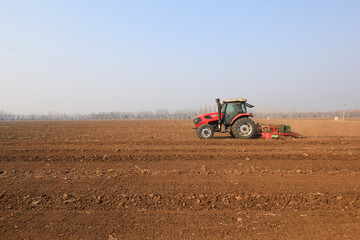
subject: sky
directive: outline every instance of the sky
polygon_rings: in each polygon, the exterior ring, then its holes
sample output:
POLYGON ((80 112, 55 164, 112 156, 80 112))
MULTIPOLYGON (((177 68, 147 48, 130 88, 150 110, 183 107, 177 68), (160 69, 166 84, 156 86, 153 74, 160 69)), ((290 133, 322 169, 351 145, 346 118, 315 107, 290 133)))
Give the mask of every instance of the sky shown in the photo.
POLYGON ((227 99, 238 97, 247 98, 257 111, 330 111, 342 109, 345 103, 349 109, 360 109, 360 1, 343 0, 239 1, 186 0, 182 1, 134 0, 129 1, 55 0, 0 0, 0 110, 20 114, 45 114, 49 112, 66 113, 83 113, 117 111, 154 111, 167 108, 170 112, 181 110, 198 109, 202 106, 215 106, 215 98, 227 99))

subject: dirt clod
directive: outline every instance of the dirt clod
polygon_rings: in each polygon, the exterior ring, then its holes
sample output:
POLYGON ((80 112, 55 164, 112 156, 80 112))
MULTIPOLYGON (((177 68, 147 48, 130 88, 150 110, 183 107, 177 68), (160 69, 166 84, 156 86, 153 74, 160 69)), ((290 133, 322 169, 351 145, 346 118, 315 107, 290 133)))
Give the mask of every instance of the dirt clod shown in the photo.
POLYGON ((200 171, 203 173, 206 173, 208 170, 206 166, 205 165, 202 165, 201 169, 200 167, 200 171))

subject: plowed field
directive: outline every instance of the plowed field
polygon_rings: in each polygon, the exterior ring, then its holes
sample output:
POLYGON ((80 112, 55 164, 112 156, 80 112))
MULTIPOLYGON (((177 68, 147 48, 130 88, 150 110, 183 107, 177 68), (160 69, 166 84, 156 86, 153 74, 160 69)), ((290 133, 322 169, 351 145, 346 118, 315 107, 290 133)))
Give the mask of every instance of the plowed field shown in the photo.
MULTIPOLYGON (((292 126, 292 130, 302 134, 305 138, 268 140, 264 139, 241 140, 230 138, 229 134, 216 133, 214 139, 201 140, 196 137, 191 120, 138 120, 134 121, 72 121, 0 122, 0 239, 359 239, 360 233, 360 121, 304 120, 271 120, 271 123, 287 123, 292 126)), ((266 124, 268 120, 254 120, 266 124)))

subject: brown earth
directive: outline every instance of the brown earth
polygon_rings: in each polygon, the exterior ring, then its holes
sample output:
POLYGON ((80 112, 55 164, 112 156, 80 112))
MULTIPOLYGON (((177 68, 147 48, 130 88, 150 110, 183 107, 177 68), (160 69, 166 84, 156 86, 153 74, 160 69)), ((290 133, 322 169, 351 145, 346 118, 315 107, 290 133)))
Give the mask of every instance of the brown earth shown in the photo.
MULTIPOLYGON (((230 138, 228 134, 216 133, 213 140, 201 140, 196 137, 191 120, 136 121, 76 121, 0 122, 0 239, 360 239, 360 121, 304 120, 271 120, 271 123, 290 123, 293 130, 307 137, 300 139, 288 139, 268 140, 263 139, 241 140, 230 138)), ((267 124, 269 120, 257 120, 267 124)))

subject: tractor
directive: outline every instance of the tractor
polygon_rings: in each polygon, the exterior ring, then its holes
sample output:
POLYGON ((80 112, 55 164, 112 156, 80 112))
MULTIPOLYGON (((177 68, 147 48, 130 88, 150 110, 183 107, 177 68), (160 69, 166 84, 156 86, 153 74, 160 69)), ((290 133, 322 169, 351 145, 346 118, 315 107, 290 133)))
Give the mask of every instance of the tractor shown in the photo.
POLYGON ((215 132, 229 132, 232 137, 240 139, 249 139, 258 136, 257 125, 248 117, 253 117, 252 113, 247 113, 247 108, 251 108, 255 106, 249 104, 245 98, 237 98, 235 99, 224 100, 223 103, 220 103, 220 99, 216 99, 217 107, 217 112, 203 114, 198 116, 194 118, 194 122, 197 136, 201 139, 208 139, 212 138, 215 132))

